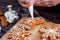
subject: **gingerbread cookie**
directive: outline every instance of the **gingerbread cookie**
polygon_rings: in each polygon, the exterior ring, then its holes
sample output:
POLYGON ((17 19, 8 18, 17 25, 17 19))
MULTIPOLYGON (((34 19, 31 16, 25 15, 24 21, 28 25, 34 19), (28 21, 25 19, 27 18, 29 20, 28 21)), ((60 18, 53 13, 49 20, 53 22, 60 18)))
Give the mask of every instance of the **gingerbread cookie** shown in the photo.
POLYGON ((4 16, 0 16, 0 19, 2 23, 2 26, 7 26, 8 24, 8 22, 7 22, 5 17, 4 16))
POLYGON ((31 33, 27 30, 24 28, 24 24, 23 26, 20 25, 18 29, 17 27, 19 26, 14 26, 12 30, 11 28, 11 32, 9 32, 6 36, 8 40, 26 40, 27 39, 27 35, 28 37, 31 33))
POLYGON ((7 26, 8 24, 8 22, 6 20, 5 15, 4 17, 2 11, 0 11, 0 18, 2 25, 3 26, 7 26))
POLYGON ((34 19, 30 18, 28 19, 23 23, 30 26, 35 26, 36 25, 45 23, 45 22, 44 18, 40 18, 36 17, 38 18, 32 18, 34 19))
POLYGON ((43 39, 48 40, 58 40, 59 39, 60 40, 60 29, 59 31, 58 27, 53 27, 55 28, 48 28, 50 29, 42 28, 41 27, 40 31, 42 34, 42 40, 45 40, 43 39))

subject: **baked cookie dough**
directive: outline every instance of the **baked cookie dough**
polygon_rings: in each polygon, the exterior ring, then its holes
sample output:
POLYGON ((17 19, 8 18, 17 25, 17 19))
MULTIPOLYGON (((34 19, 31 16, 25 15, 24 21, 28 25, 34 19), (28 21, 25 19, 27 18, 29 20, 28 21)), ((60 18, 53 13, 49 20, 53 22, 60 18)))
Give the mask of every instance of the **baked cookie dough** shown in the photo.
POLYGON ((4 16, 2 11, 0 11, 0 18, 2 26, 7 26, 8 24, 8 22, 6 20, 5 16, 4 16))

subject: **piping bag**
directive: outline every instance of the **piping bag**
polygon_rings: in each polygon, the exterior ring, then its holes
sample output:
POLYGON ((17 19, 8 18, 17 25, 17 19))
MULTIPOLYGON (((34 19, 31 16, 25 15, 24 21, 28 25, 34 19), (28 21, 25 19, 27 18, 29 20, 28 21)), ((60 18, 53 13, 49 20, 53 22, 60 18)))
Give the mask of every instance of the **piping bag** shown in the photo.
POLYGON ((32 18, 34 18, 33 13, 33 3, 30 7, 29 5, 28 11, 29 10, 31 17, 32 18))

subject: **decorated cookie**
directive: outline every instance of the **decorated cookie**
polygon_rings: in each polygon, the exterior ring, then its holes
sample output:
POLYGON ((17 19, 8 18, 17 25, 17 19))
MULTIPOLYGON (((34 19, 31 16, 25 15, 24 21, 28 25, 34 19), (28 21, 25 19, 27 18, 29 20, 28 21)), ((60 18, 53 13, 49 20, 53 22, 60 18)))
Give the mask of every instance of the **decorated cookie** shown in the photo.
POLYGON ((27 35, 28 37, 31 33, 31 32, 27 30, 23 27, 25 25, 21 26, 21 24, 18 29, 17 26, 14 26, 12 30, 11 28, 11 32, 10 32, 6 35, 7 39, 14 40, 26 40, 27 39, 27 35))
POLYGON ((37 18, 39 17, 36 18, 32 18, 34 19, 30 18, 28 19, 23 23, 30 26, 34 26, 40 24, 42 24, 46 21, 42 18, 37 18))
POLYGON ((8 22, 7 22, 5 17, 2 12, 1 10, 0 12, 0 18, 2 26, 7 26, 8 24, 8 22))
POLYGON ((0 16, 0 21, 1 19, 2 26, 7 26, 8 24, 8 22, 7 22, 5 17, 4 16, 0 16))
POLYGON ((53 28, 45 29, 47 28, 41 28, 40 31, 42 34, 42 40, 44 40, 45 38, 45 40, 49 39, 52 40, 56 40, 60 39, 60 32, 58 28, 59 27, 57 27, 53 28))

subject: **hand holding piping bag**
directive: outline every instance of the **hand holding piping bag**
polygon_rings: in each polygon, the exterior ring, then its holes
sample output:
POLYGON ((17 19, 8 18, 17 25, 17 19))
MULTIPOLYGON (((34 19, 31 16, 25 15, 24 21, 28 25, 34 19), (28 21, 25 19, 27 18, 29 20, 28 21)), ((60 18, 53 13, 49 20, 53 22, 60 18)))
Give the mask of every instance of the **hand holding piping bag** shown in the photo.
POLYGON ((19 4, 20 4, 24 7, 27 8, 32 4, 33 4, 38 0, 18 0, 19 4))

